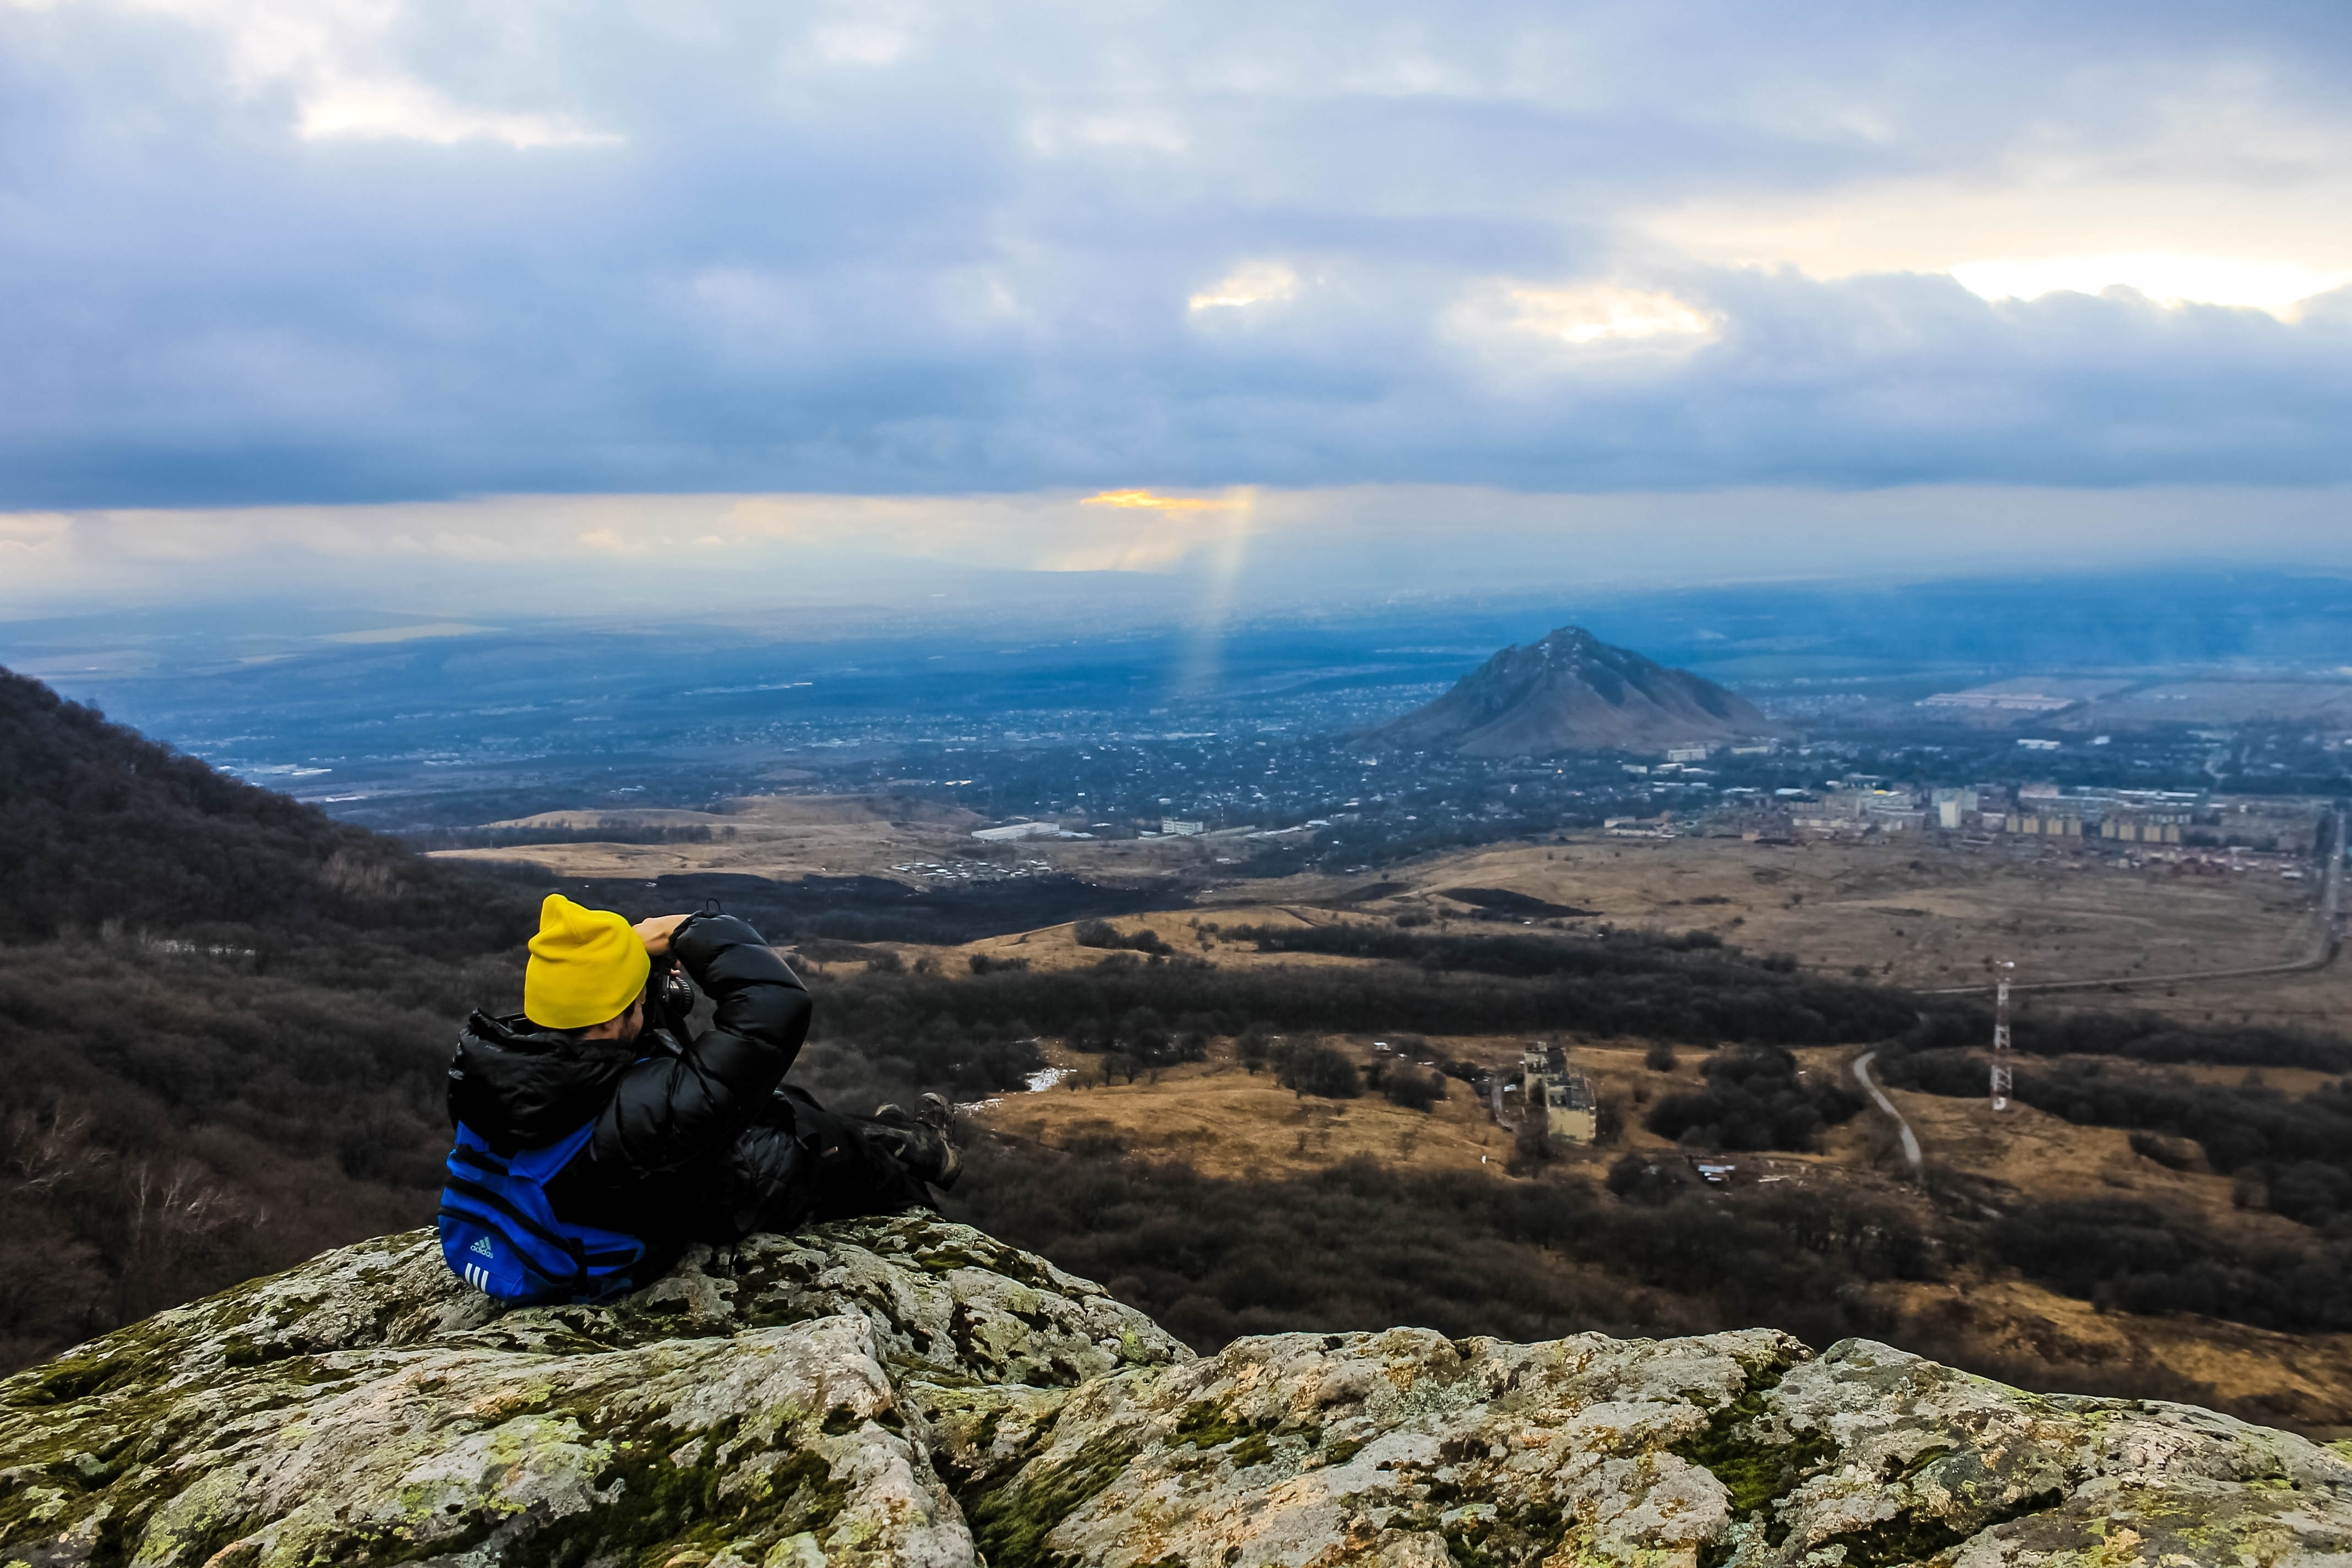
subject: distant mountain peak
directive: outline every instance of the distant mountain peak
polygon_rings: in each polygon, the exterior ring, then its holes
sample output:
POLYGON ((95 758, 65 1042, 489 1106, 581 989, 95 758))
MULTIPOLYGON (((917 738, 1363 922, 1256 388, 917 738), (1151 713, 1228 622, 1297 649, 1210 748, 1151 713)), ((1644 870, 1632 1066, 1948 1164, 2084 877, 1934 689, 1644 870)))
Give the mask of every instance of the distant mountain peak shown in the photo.
POLYGON ((1580 626, 1560 626, 1533 645, 1507 647, 1435 701, 1374 732, 1373 738, 1391 743, 1482 756, 1538 755, 1575 750, 1657 750, 1678 744, 1720 742, 1761 732, 1766 721, 1749 703, 1700 676, 1662 666, 1635 651, 1608 644, 1580 626))

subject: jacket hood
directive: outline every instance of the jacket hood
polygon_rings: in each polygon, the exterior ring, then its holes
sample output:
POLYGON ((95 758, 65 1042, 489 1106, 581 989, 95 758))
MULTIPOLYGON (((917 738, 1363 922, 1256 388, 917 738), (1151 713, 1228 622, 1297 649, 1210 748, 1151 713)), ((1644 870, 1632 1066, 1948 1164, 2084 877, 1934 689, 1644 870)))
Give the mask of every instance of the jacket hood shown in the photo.
POLYGON ((615 1083, 625 1069, 646 1053, 648 1041, 577 1040, 534 1026, 522 1015, 497 1018, 478 1011, 468 1017, 448 1071, 447 1105, 453 1123, 464 1123, 495 1149, 507 1152, 551 1144, 599 1116, 611 1100, 615 1083))

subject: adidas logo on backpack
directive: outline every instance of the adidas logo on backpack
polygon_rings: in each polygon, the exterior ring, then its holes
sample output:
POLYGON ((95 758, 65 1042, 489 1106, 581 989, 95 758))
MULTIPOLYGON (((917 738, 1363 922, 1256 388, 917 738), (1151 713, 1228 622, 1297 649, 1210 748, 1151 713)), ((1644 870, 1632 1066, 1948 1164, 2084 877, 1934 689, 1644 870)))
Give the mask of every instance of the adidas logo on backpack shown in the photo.
POLYGON ((587 1142, 596 1124, 589 1122, 556 1143, 510 1155, 495 1154, 469 1128, 458 1126, 437 1221, 444 1257, 453 1274, 507 1305, 538 1302, 594 1300, 625 1291, 632 1286, 632 1270, 646 1256, 645 1243, 630 1236, 563 1223, 553 1213, 543 1185, 587 1142))

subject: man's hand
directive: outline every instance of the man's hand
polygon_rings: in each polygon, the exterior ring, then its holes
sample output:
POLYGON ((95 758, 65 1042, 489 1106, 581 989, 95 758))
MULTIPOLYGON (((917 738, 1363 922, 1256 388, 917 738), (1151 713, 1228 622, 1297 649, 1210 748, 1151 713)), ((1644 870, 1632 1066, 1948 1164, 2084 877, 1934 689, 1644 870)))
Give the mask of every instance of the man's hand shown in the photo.
POLYGON ((688 913, 650 917, 638 922, 633 928, 644 943, 649 955, 657 958, 669 952, 671 936, 676 928, 691 917, 688 913))

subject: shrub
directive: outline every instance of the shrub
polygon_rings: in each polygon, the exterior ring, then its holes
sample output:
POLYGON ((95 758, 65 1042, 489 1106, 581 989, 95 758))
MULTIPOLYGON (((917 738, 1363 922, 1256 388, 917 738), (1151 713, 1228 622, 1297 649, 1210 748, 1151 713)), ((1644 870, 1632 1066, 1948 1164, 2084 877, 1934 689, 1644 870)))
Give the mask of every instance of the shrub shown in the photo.
POLYGON ((2352 1327, 2352 1245, 2339 1242, 2311 1248, 2241 1253, 2199 1227, 2137 1201, 2097 1199, 2032 1205, 1993 1226, 1989 1239, 1998 1255, 2024 1272, 2069 1295, 2138 1313, 2188 1311, 2290 1332, 2339 1331, 2352 1327))
MULTIPOLYGON (((2315 1032, 2242 1025, 2189 1025, 2156 1015, 2127 1013, 2044 1012, 2030 1005, 2021 1008, 2013 1022, 2013 1047, 2024 1055, 2046 1057, 2082 1056, 2116 1057, 2153 1064, 2187 1063, 2252 1067, 2293 1067, 2337 1073, 2352 1070, 2352 1040, 2315 1032)), ((1905 1033, 1901 1044, 1906 1052, 1977 1047, 1990 1037, 1991 1010, 1978 1002, 1947 1002, 1905 1033)))
POLYGON ((2172 1170, 2187 1170, 2195 1164, 2197 1156, 2194 1148, 2179 1140, 2144 1131, 2136 1131, 2130 1134, 2128 1143, 2134 1152, 2172 1170))
POLYGON ((1548 1119, 1538 1112, 1524 1110, 1513 1137, 1513 1155, 1508 1167, 1513 1175, 1526 1174, 1549 1163, 1554 1155, 1548 1130, 1548 1119))
MULTIPOLYGON (((2169 1164, 2163 1140, 2193 1139, 2215 1171, 2229 1174, 2247 1170, 2267 1184, 2306 1165, 2333 1169, 2345 1178, 2341 1183, 2305 1173, 2290 1178, 2292 1216, 2318 1226, 2338 1214, 2352 1214, 2352 1092, 2329 1085, 2296 1100, 2268 1088, 2197 1084, 2100 1062, 2059 1061, 2016 1071, 2013 1090, 2020 1100, 2078 1124, 2120 1127, 2148 1135, 2133 1141, 2134 1150, 2169 1164)), ((1983 1059, 1974 1052, 1936 1048, 1895 1058, 1887 1064, 1889 1081, 1938 1094, 1970 1097, 1984 1093, 1983 1059)))
POLYGON ((2267 1205, 2272 1212, 2313 1226, 2324 1226, 2342 1211, 2352 1210, 2352 1173, 2340 1165, 2307 1160, 2275 1166, 2267 1173, 2267 1205))
POLYGON ((1311 1094, 1328 1099, 1350 1099, 1359 1097, 1363 1090, 1357 1065, 1342 1052, 1319 1043, 1293 1047, 1282 1058, 1276 1082, 1303 1095, 1311 1094))
POLYGON ((1849 1120, 1861 1110, 1862 1100, 1833 1084, 1800 1079, 1792 1053, 1780 1047, 1751 1045, 1716 1054, 1706 1063, 1706 1088, 1664 1097, 1650 1112, 1644 1124, 1657 1135, 1708 1148, 1737 1151, 1783 1149, 1803 1152, 1817 1148, 1822 1129, 1849 1120))
POLYGON ((1073 938, 1077 945, 1098 949, 1121 950, 1160 955, 1171 954, 1175 950, 1149 927, 1124 935, 1108 922, 1101 920, 1087 920, 1077 922, 1073 931, 1073 938))
MULTIPOLYGON (((1156 964, 1139 963, 1131 951, 1111 951, 1092 968, 962 977, 850 976, 827 985, 815 1027, 855 1037, 892 1015, 948 1010, 971 1024, 1023 1016, 1054 1035, 1070 1034, 1086 1019, 1106 1020, 1141 1005, 1172 1016, 1194 1010, 1263 1021, 1279 1029, 1466 1034, 1577 1032, 1660 1038, 1702 1046, 1734 1037, 1790 1045, 1888 1038, 1915 1025, 1917 1007, 1900 992, 1805 976, 1787 978, 1717 955, 1664 953, 1636 942, 1578 941, 1524 934, 1489 939, 1426 938, 1435 943, 1467 942, 1465 951, 1397 954, 1409 961, 1344 969, 1212 968, 1172 956, 1156 964)), ((1302 945, 1301 951, 1344 951, 1360 939, 1424 940, 1381 927, 1298 928, 1301 934, 1332 936, 1328 947, 1302 945)))
POLYGON ((1444 1079, 1441 1074, 1399 1064, 1387 1073, 1381 1087, 1382 1094, 1390 1102, 1410 1109, 1427 1112, 1445 1098, 1444 1079))
POLYGON ((1161 1067, 1179 1061, 1202 1059, 1205 1055, 1205 1037, 1196 1030, 1182 1032, 1172 1030, 1162 1015, 1149 1006, 1131 1009, 1118 1019, 1113 1032, 1119 1045, 1147 1067, 1161 1067))
POLYGON ((1612 1163, 1606 1178, 1607 1188, 1622 1201, 1651 1206, 1662 1205, 1684 1193, 1689 1184, 1678 1157, 1628 1152, 1612 1163))

